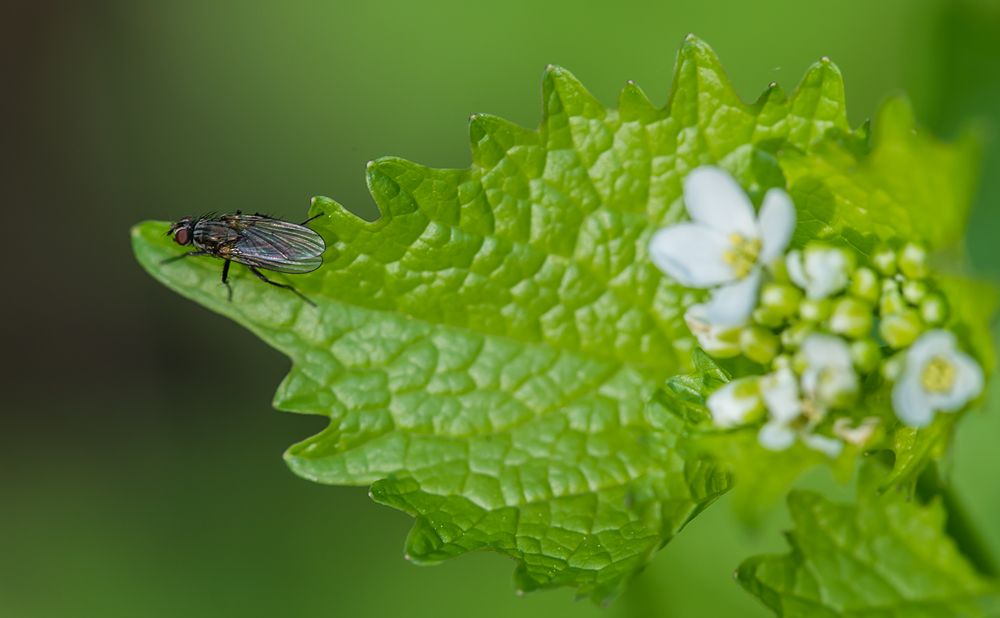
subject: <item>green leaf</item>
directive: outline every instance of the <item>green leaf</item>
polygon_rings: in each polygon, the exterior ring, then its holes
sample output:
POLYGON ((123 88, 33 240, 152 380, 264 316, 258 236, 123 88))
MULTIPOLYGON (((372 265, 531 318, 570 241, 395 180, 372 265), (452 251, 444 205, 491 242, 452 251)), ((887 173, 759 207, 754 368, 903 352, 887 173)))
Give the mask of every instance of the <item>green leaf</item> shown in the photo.
POLYGON ((378 159, 367 166, 368 185, 383 214, 374 224, 362 221, 328 198, 315 198, 310 214, 326 214, 311 224, 327 241, 324 267, 313 273, 286 279, 317 303, 316 309, 233 268, 234 300, 227 303, 218 263, 203 257, 162 264, 181 250, 164 235, 165 223, 147 222, 133 230, 134 251, 144 267, 166 286, 240 323, 291 358, 294 366, 274 397, 278 409, 330 417, 327 430, 289 449, 285 457, 295 473, 324 484, 372 485, 372 498, 412 514, 417 520, 405 546, 411 561, 429 565, 472 550, 490 549, 518 560, 514 584, 522 591, 567 584, 600 601, 608 598, 689 520, 727 488, 727 477, 698 455, 683 453, 675 446, 686 427, 679 419, 653 427, 644 404, 662 381, 686 368, 693 342, 681 316, 701 296, 662 275, 646 257, 647 241, 656 228, 682 218, 681 180, 691 168, 714 162, 735 174, 758 204, 767 188, 784 185, 776 154, 785 147, 807 152, 829 135, 860 148, 865 137, 848 132, 840 73, 827 59, 815 64, 790 98, 774 85, 752 106, 741 103, 710 48, 691 36, 681 45, 668 106, 657 110, 631 82, 622 92, 617 110, 606 110, 570 73, 550 66, 543 76, 543 123, 538 131, 526 130, 494 117, 477 115, 469 121, 474 165, 468 170, 436 170, 395 158, 378 159))
POLYGON ((809 153, 789 149, 778 158, 800 217, 795 239, 798 244, 814 239, 843 239, 866 255, 880 242, 922 240, 934 249, 954 245, 963 237, 968 215, 977 185, 982 138, 978 128, 971 127, 953 143, 943 143, 916 125, 909 102, 902 98, 891 98, 882 106, 875 124, 874 145, 866 156, 854 146, 827 140, 809 153))
POLYGON ((832 460, 824 454, 809 448, 799 440, 788 449, 776 452, 763 448, 757 441, 759 426, 748 426, 722 432, 708 432, 696 437, 697 452, 719 463, 724 469, 732 474, 734 485, 732 503, 736 514, 741 521, 752 526, 759 524, 761 511, 774 505, 785 493, 796 479, 800 478, 808 469, 828 464, 839 482, 850 481, 858 448, 848 444, 837 458, 832 460))
POLYGON ((939 414, 930 426, 917 430, 900 423, 895 424, 887 437, 886 447, 894 453, 893 468, 881 479, 880 492, 894 489, 911 489, 920 474, 931 462, 944 456, 959 416, 952 414, 939 414))
POLYGON ((995 316, 1000 294, 995 284, 951 276, 942 276, 936 283, 950 303, 950 316, 946 327, 956 332, 983 367, 985 373, 990 376, 996 364, 993 336, 990 326, 995 316))
POLYGON ((1000 609, 996 596, 1000 590, 996 582, 979 574, 944 531, 947 513, 937 498, 924 505, 910 500, 905 492, 892 491, 879 495, 875 488, 882 482, 874 465, 862 468, 857 505, 836 504, 809 490, 789 493, 788 504, 795 529, 787 534, 791 554, 753 557, 744 562, 736 573, 739 585, 784 618, 881 617, 918 618, 992 616, 1000 609))

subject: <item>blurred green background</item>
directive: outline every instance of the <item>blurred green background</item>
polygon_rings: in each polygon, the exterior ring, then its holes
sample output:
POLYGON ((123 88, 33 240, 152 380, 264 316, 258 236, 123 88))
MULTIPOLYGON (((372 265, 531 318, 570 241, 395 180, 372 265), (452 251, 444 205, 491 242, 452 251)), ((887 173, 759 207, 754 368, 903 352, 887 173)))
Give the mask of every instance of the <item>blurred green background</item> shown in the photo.
MULTIPOLYGON (((469 166, 468 115, 485 111, 533 128, 541 121, 540 76, 548 62, 568 67, 605 105, 615 106, 620 87, 631 78, 659 105, 667 99, 676 47, 692 31, 715 48, 742 98, 751 101, 773 80, 791 91, 811 62, 829 55, 844 72, 851 123, 871 118, 883 96, 903 87, 912 94, 920 120, 946 138, 973 115, 1000 120, 1000 3, 943 1, 564 1, 291 2, 178 0, 156 3, 103 0, 2 1, 0 5, 0 196, 5 221, 0 377, 3 399, 0 438, 0 617, 236 616, 767 616, 730 578, 734 568, 751 553, 786 551, 780 533, 788 517, 777 507, 759 531, 738 526, 726 499, 697 519, 607 611, 562 590, 517 598, 509 580, 514 564, 493 554, 475 554, 432 569, 409 565, 401 555, 410 517, 372 503, 364 488, 328 488, 296 478, 283 465, 282 450, 323 427, 321 419, 276 413, 268 402, 290 363, 246 331, 168 291, 143 273, 130 254, 128 227, 139 221, 242 208, 302 219, 314 194, 329 195, 367 218, 377 216, 363 179, 366 160, 392 154, 437 167, 469 166)), ((964 421, 949 471, 992 547, 1000 552, 999 409, 964 421)), ((968 239, 973 265, 984 276, 1000 275, 1000 147, 990 149, 968 239)), ((821 473, 802 484, 830 485, 821 473)))

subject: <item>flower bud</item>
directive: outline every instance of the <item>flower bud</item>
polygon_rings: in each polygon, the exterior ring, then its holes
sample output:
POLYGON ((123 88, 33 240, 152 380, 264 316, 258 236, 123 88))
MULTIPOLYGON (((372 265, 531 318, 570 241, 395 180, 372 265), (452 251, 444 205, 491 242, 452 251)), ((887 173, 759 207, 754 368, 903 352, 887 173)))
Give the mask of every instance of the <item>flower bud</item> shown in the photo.
POLYGON ((878 344, 871 338, 855 341, 850 344, 850 351, 855 367, 862 373, 868 373, 876 369, 881 361, 881 350, 878 344))
POLYGON ((772 360, 772 365, 775 370, 786 369, 790 369, 792 365, 792 358, 787 354, 779 354, 772 360))
POLYGON ((870 333, 873 319, 872 309, 865 303, 851 296, 847 296, 839 300, 834 307, 829 323, 830 330, 836 333, 844 335, 850 338, 858 338, 866 336, 870 333))
POLYGON ((752 321, 763 326, 771 328, 778 328, 784 321, 783 317, 770 311, 764 307, 758 307, 752 312, 751 317, 752 321))
POLYGON ((900 253, 897 260, 899 269, 905 276, 911 279, 921 279, 927 275, 927 251, 921 246, 911 242, 906 245, 900 253))
POLYGON ((794 316, 799 304, 802 300, 803 294, 797 287, 787 284, 772 283, 763 287, 760 300, 761 306, 765 308, 771 313, 782 318, 786 318, 794 316))
POLYGON ((886 359, 882 363, 882 374, 885 379, 891 382, 895 382, 902 374, 905 368, 905 362, 906 352, 900 352, 886 359))
POLYGON ((889 346, 894 349, 899 349, 910 345, 922 331, 922 323, 917 312, 912 309, 907 309, 887 316, 883 316, 879 325, 879 333, 889 346))
POLYGON ((918 305, 928 292, 928 287, 924 282, 915 280, 908 280, 902 287, 902 295, 911 305, 918 305))
POLYGON ((902 296, 900 292, 898 282, 893 279, 887 279, 882 282, 882 286, 879 301, 879 309, 880 315, 884 317, 901 311, 906 307, 902 296))
POLYGON ((880 290, 878 276, 871 269, 862 267, 854 271, 851 282, 848 288, 848 292, 861 299, 869 302, 874 305, 878 302, 880 290))
POLYGON ((777 259, 765 265, 765 268, 771 275, 774 280, 779 283, 790 283, 790 279, 788 273, 784 260, 777 259))
POLYGON ((722 428, 729 428, 756 421, 765 416, 765 410, 760 395, 757 376, 735 380, 724 385, 718 389, 708 397, 706 404, 712 417, 714 424, 722 428))
POLYGON ((829 317, 831 310, 831 303, 828 299, 818 300, 811 300, 807 299, 800 302, 799 307, 799 313, 803 320, 810 322, 821 322, 829 317))
POLYGON ((897 270, 896 253, 890 248, 884 247, 877 250, 871 257, 872 262, 876 269, 884 276, 891 276, 895 274, 897 270))
POLYGON ((813 326, 806 322, 800 322, 787 328, 781 332, 781 342, 784 347, 793 350, 797 349, 813 330, 813 326))
POLYGON ((751 326, 741 330, 739 341, 741 352, 752 361, 762 364, 769 363, 778 353, 780 346, 780 338, 769 330, 760 326, 751 326))
POLYGON ((927 295, 920 302, 919 310, 922 319, 926 324, 934 326, 944 323, 948 316, 948 309, 947 304, 943 296, 939 293, 934 292, 927 295))

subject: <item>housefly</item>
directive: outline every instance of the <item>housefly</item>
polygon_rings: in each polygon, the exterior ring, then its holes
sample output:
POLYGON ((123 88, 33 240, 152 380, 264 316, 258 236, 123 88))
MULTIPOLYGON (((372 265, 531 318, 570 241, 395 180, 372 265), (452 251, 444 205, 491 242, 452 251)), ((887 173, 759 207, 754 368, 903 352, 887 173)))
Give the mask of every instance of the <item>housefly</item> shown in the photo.
POLYGON ((321 215, 317 215, 300 224, 273 218, 262 214, 244 215, 239 210, 235 213, 217 217, 209 215, 196 218, 188 216, 173 224, 167 233, 181 246, 193 246, 196 250, 168 259, 165 263, 189 257, 207 255, 224 260, 221 282, 227 286, 229 300, 232 300, 232 290, 227 280, 231 261, 243 264, 263 282, 289 290, 311 305, 316 305, 292 286, 270 280, 260 270, 265 270, 282 273, 301 274, 316 270, 322 263, 322 255, 326 248, 323 238, 305 225, 321 215))

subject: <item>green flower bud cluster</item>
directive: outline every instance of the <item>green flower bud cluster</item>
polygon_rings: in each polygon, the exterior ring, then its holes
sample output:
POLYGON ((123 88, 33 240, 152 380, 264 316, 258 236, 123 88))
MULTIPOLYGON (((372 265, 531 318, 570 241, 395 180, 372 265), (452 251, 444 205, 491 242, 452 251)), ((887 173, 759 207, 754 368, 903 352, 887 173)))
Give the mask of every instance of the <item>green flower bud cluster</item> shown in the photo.
POLYGON ((879 335, 889 348, 897 350, 907 347, 914 342, 919 335, 930 327, 940 326, 947 318, 947 305, 943 295, 934 289, 933 281, 929 277, 927 250, 915 243, 909 243, 896 252, 886 246, 875 253, 872 260, 883 279, 879 299, 879 335))
POLYGON ((927 250, 914 242, 897 249, 882 247, 875 251, 867 262, 859 264, 859 258, 846 250, 814 243, 804 249, 805 261, 808 267, 810 251, 841 252, 837 260, 827 259, 828 263, 846 264, 846 285, 832 284, 825 289, 838 288, 824 294, 824 276, 834 282, 845 273, 825 273, 815 267, 809 286, 803 286, 801 281, 794 281, 784 263, 776 262, 767 269, 768 281, 761 288, 758 305, 750 320, 735 336, 740 353, 755 362, 767 366, 783 355, 792 357, 810 334, 832 334, 848 340, 857 372, 864 374, 877 370, 887 356, 910 345, 921 333, 946 322, 948 311, 946 301, 929 275, 927 250), (814 283, 822 290, 816 294, 812 288, 814 283))

